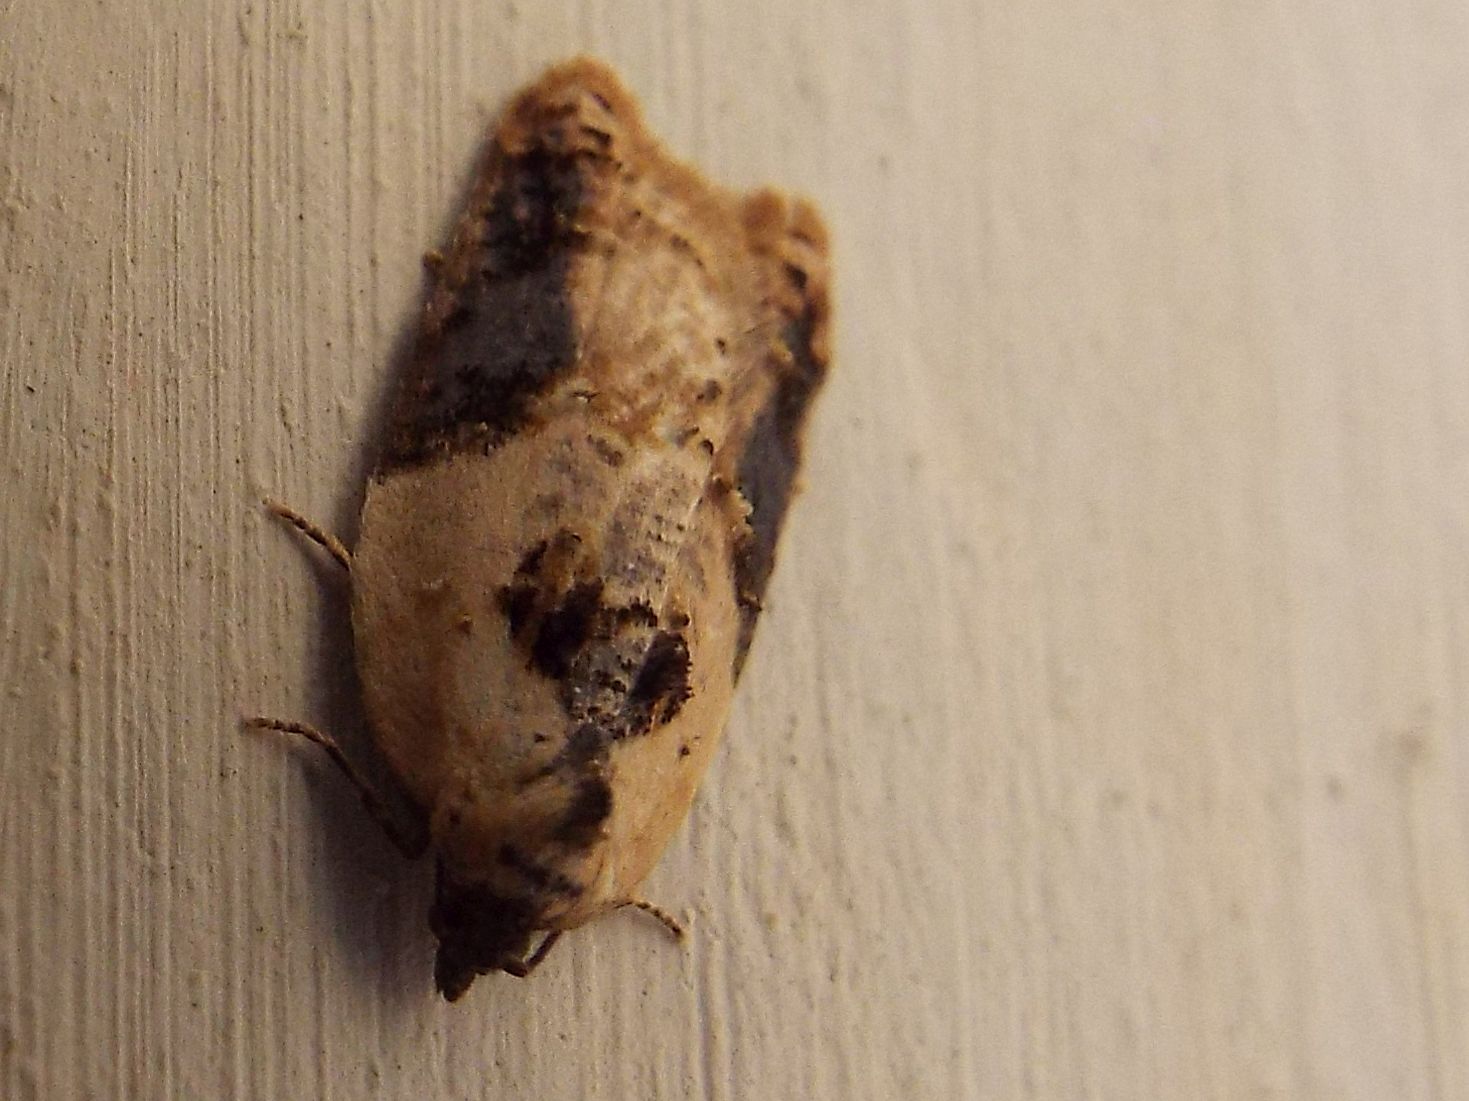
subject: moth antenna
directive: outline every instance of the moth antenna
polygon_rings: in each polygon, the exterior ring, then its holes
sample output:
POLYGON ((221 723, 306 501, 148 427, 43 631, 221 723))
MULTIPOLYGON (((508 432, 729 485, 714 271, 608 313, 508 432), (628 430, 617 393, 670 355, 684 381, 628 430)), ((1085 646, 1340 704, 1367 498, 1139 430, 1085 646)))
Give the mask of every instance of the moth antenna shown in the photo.
POLYGON ((679 921, 666 911, 655 904, 643 899, 634 898, 621 903, 620 907, 632 906, 650 915, 662 924, 672 935, 677 940, 682 940, 685 935, 685 930, 679 921))
POLYGON ((416 832, 412 834, 406 833, 377 790, 350 761, 334 738, 309 724, 260 716, 245 718, 245 725, 250 728, 274 731, 298 735, 320 747, 357 790, 369 815, 395 845, 409 858, 420 856, 427 846, 426 838, 416 832))
POLYGON ((318 544, 332 556, 344 570, 351 574, 352 554, 338 538, 321 528, 288 506, 274 499, 266 498, 263 503, 273 514, 289 523, 300 532, 318 544))

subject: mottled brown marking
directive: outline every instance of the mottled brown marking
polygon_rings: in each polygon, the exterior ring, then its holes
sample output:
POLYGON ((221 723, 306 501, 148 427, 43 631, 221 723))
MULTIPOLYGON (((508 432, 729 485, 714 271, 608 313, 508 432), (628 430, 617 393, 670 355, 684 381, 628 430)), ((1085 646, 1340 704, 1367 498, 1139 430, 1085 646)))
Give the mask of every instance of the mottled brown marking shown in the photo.
POLYGON ((580 538, 568 530, 559 531, 551 540, 541 540, 528 549, 517 566, 512 582, 497 590, 497 603, 506 616, 511 636, 521 643, 529 665, 556 679, 567 675, 578 653, 597 628, 605 613, 601 601, 602 583, 600 579, 573 581, 580 538))
POLYGON ((533 585, 519 583, 501 588, 498 595, 499 606, 506 616, 510 631, 513 637, 522 638, 525 634, 535 610, 538 589, 533 585))
POLYGON ((605 733, 594 724, 582 723, 573 731, 558 757, 557 766, 578 769, 592 761, 604 750, 606 743, 605 733))
POLYGON ((591 138, 604 152, 610 150, 614 140, 612 135, 605 130, 584 123, 581 129, 584 134, 591 138))
POLYGON ((594 436, 589 441, 590 445, 600 458, 609 466, 616 468, 622 465, 626 457, 625 452, 604 439, 594 436))
POLYGON ((584 890, 583 886, 565 875, 536 861, 514 844, 508 842, 501 845, 496 855, 499 862, 514 871, 533 887, 540 891, 567 897, 577 897, 584 890))
POLYGON ((640 600, 615 610, 615 616, 618 624, 640 624, 647 626, 656 627, 658 623, 658 618, 657 614, 649 603, 640 600))
POLYGON ((554 516, 561 512, 566 506, 567 500, 566 494, 559 489, 538 495, 535 505, 536 510, 543 516, 554 516))
POLYGON ((604 824, 612 812, 613 792, 606 780, 600 775, 593 774, 584 777, 577 783, 573 797, 552 835, 552 839, 574 848, 585 848, 601 836, 604 824))
POLYGON ((673 718, 691 694, 690 677, 691 660, 686 641, 682 635, 664 631, 656 635, 648 650, 638 674, 629 691, 624 709, 628 717, 628 734, 644 733, 652 726, 664 724, 673 718))
POLYGON ((599 578, 575 584, 567 593, 561 603, 543 618, 531 649, 531 663, 549 678, 560 680, 569 673, 577 655, 592 634, 602 610, 603 581, 599 578))

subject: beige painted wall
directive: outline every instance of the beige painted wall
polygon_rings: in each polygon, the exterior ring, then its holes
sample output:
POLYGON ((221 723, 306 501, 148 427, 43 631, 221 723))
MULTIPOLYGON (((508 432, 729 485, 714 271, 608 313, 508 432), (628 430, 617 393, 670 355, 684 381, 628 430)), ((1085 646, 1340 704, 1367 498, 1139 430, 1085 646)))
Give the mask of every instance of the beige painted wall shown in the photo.
POLYGON ((7 1098, 1469 1098, 1469 469, 1469 9, 1451 0, 1298 4, 1267 0, 1046 4, 945 0, 785 3, 406 0, 184 4, 15 0, 0 9, 0 1096, 7 1098), (693 922, 684 952, 634 915, 575 934, 532 980, 489 979, 452 1008, 431 994, 426 871, 400 862, 329 768, 306 751, 236 728, 255 709, 359 728, 339 595, 257 504, 274 492, 350 534, 374 424, 422 289, 420 253, 438 242, 490 116, 542 64, 586 48, 620 65, 669 143, 732 185, 779 181, 820 199, 839 246, 839 368, 815 427, 807 482, 724 751, 649 893, 693 922))

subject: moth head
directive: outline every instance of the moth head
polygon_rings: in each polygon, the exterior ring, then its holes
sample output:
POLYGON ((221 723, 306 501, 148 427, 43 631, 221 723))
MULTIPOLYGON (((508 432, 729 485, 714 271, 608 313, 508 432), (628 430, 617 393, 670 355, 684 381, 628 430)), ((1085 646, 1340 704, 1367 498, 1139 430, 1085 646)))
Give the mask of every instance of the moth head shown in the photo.
POLYGON ((525 963, 535 931, 537 912, 526 900, 503 897, 481 885, 460 883, 441 865, 438 871, 435 899, 430 914, 430 925, 439 942, 435 968, 435 984, 446 999, 454 1002, 466 991, 476 977, 499 969, 518 976, 526 973, 525 963))

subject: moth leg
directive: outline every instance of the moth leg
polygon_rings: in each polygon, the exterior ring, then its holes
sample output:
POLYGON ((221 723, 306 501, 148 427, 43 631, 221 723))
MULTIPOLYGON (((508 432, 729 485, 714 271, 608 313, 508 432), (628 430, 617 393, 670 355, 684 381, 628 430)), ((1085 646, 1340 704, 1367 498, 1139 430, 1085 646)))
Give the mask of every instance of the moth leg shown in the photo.
POLYGON ((525 960, 510 960, 503 964, 501 969, 512 976, 522 978, 526 977, 542 963, 552 948, 562 935, 561 931, 553 931, 548 934, 530 957, 525 960))
POLYGON ((676 940, 682 940, 685 934, 683 927, 671 914, 654 904, 644 899, 632 898, 618 904, 619 908, 631 906, 649 914, 663 925, 676 940))
POLYGON ((340 566, 350 574, 352 557, 350 552, 340 540, 281 502, 268 498, 263 502, 272 513, 289 523, 299 531, 319 545, 337 561, 340 566))
POLYGON ((420 856, 426 848, 426 840, 419 831, 406 832, 373 785, 356 768, 345 755, 340 746, 331 736, 305 723, 256 716, 245 720, 245 725, 252 728, 296 734, 321 747, 358 792, 369 815, 395 845, 410 859, 420 856))

